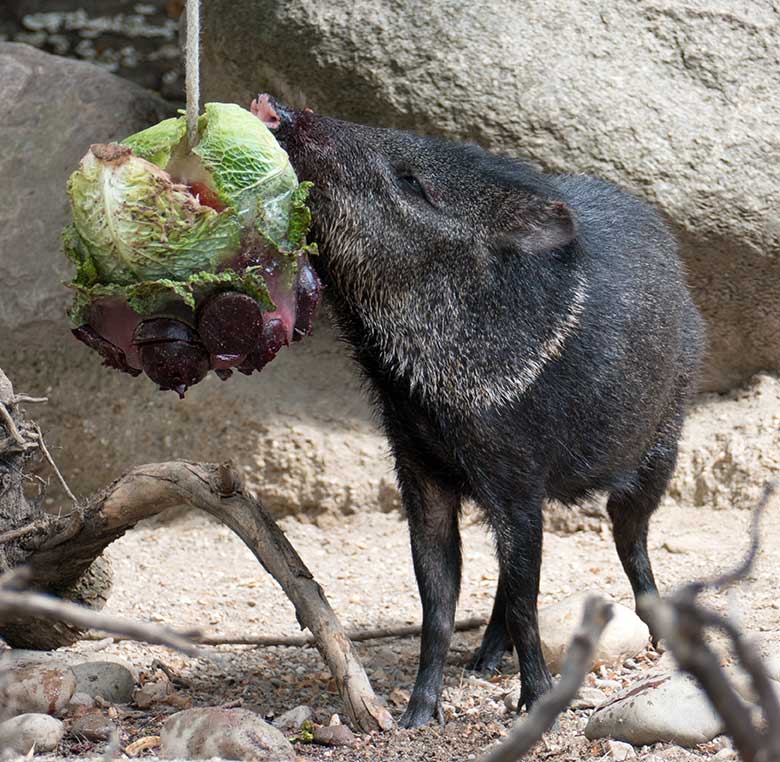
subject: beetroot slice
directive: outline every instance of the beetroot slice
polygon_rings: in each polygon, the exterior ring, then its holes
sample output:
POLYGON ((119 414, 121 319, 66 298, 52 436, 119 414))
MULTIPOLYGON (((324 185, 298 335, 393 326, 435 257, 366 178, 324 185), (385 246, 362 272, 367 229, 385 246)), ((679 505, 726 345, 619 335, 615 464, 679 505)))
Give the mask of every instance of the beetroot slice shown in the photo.
POLYGON ((299 271, 296 283, 296 317, 293 335, 293 341, 299 341, 305 336, 311 335, 312 329, 312 320, 321 295, 321 283, 316 273, 307 260, 301 259, 299 266, 299 271))
POLYGON ((272 318, 264 322, 261 339, 237 369, 248 376, 255 370, 261 370, 269 362, 274 359, 279 350, 288 343, 287 334, 283 321, 279 318, 272 318))
POLYGON ((161 390, 175 390, 182 399, 187 389, 202 380, 209 371, 209 358, 202 346, 182 340, 165 340, 141 344, 139 352, 144 371, 148 377, 160 386, 161 390))
POLYGON ((194 343, 199 343, 198 336, 190 326, 177 319, 165 317, 157 317, 143 320, 137 326, 133 334, 133 343, 138 346, 163 341, 180 341, 194 343))
POLYGON ((201 307, 198 317, 198 332, 205 347, 213 355, 227 355, 242 356, 250 352, 260 339, 263 328, 262 312, 256 301, 246 294, 234 292, 223 292, 212 297, 201 307))
POLYGON ((128 363, 124 351, 98 334, 90 325, 86 324, 72 330, 72 334, 79 340, 100 354, 103 359, 103 365, 128 373, 133 376, 138 376, 141 372, 139 369, 131 367, 128 363))

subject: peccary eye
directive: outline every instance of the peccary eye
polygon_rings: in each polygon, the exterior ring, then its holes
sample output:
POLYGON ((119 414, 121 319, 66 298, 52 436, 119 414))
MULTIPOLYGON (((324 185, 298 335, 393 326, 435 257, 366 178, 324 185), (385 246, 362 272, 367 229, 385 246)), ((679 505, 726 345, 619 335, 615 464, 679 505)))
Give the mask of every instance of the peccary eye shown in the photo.
POLYGON ((417 177, 411 174, 401 174, 398 178, 400 184, 407 190, 414 193, 430 203, 430 201, 425 190, 417 177))

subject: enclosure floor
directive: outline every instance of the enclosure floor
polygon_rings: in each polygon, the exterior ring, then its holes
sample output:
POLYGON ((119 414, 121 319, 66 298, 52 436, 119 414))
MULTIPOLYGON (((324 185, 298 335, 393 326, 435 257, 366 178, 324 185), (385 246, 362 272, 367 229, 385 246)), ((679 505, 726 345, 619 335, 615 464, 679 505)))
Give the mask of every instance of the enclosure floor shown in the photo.
MULTIPOLYGON (((192 512, 169 523, 138 527, 109 548, 117 581, 108 608, 118 614, 165 623, 179 628, 198 627, 209 633, 291 635, 299 632, 290 602, 235 535, 203 515, 192 512)), ((285 519, 283 528, 327 593, 328 599, 348 628, 418 622, 420 613, 404 521, 395 514, 365 514, 342 518, 326 528, 285 519)), ((238 702, 269 717, 301 704, 310 704, 321 722, 341 708, 324 665, 315 649, 218 647, 211 661, 186 658, 164 649, 132 643, 101 644, 95 658, 108 653, 124 657, 146 670, 157 657, 188 682, 182 690, 197 706, 238 702)), ((446 676, 445 702, 446 726, 363 737, 355 748, 340 749, 303 745, 296 747, 305 760, 468 760, 501 737, 512 722, 501 697, 517 683, 511 660, 505 660, 504 673, 487 679, 464 671, 463 660, 478 645, 479 631, 455 636, 446 676)), ((732 565, 746 549, 750 516, 746 511, 683 510, 670 504, 661 508, 651 528, 650 548, 660 586, 667 591, 696 576, 706 576, 732 565)), ((581 590, 606 591, 619 601, 633 606, 629 586, 620 567, 606 526, 601 533, 578 533, 567 536, 545 535, 541 606, 581 590)), ((779 653, 780 609, 775 585, 780 569, 780 516, 771 512, 764 519, 762 551, 752 580, 730 594, 707 598, 716 608, 736 614, 745 628, 756 633, 768 653, 779 653)), ((413 683, 417 658, 417 637, 360 643, 357 649, 377 692, 386 698, 396 718, 413 683)), ((463 527, 464 577, 458 617, 489 614, 497 574, 491 540, 482 525, 468 516, 463 527)), ((597 759, 604 756, 602 745, 586 741, 581 732, 587 717, 570 711, 561 719, 560 730, 538 746, 529 759, 597 759)), ((155 734, 167 715, 154 712, 122 723, 123 745, 141 736, 155 734)), ((674 761, 711 756, 718 749, 712 744, 692 752, 663 744, 640 752, 640 759, 652 754, 674 761)), ((639 673, 618 669, 610 677, 637 679, 639 673)), ((87 653, 96 644, 84 642, 73 649, 87 653)), ((652 652, 642 668, 649 669, 656 655, 652 652)))

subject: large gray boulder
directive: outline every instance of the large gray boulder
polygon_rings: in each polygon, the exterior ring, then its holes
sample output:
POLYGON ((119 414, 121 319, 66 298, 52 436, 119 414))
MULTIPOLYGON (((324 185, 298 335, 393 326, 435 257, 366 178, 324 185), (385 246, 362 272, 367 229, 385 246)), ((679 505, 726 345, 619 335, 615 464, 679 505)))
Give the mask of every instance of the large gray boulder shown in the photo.
POLYGON ((0 101, 3 105, 3 116, 0 122, 0 180, 3 190, 3 202, 0 206, 0 288, 0 346, 7 347, 14 331, 39 327, 48 337, 53 329, 63 340, 68 326, 62 318, 70 294, 61 286, 71 270, 60 248, 60 234, 67 216, 66 181, 91 143, 118 140, 169 115, 170 107, 163 101, 144 90, 89 64, 53 56, 19 43, 0 43, 0 101))
POLYGON ((704 388, 725 390, 760 369, 780 368, 780 109, 780 13, 775 5, 758 0, 735 4, 729 0, 618 0, 605 6, 580 0, 562 0, 553 6, 546 0, 532 0, 515 6, 499 0, 476 3, 436 0, 429 3, 338 0, 324 4, 315 0, 213 0, 205 5, 203 85, 207 99, 246 102, 261 89, 343 118, 476 141, 490 148, 530 158, 550 170, 593 173, 623 184, 664 209, 681 240, 695 295, 709 323, 710 352, 704 388))

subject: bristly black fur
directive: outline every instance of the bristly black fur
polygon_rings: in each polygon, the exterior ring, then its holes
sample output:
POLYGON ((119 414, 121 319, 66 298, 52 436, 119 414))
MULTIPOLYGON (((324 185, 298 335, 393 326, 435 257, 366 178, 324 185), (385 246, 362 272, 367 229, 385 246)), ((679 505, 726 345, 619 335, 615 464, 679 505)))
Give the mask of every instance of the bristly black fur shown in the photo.
POLYGON ((398 478, 409 521, 414 563, 423 606, 422 656, 415 688, 401 725, 418 726, 440 713, 439 700, 460 583, 461 558, 458 519, 462 499, 471 498, 481 507, 494 534, 501 573, 493 613, 473 667, 494 670, 508 649, 517 648, 522 678, 521 704, 529 705, 551 685, 540 650, 536 610, 542 546, 542 503, 547 497, 570 502, 593 490, 606 490, 618 553, 636 595, 656 590, 647 550, 648 521, 664 493, 675 463, 678 439, 702 355, 703 323, 690 298, 673 238, 653 208, 612 184, 585 176, 547 176, 527 165, 472 146, 346 123, 312 114, 282 110, 280 135, 301 178, 313 181, 314 236, 321 248, 318 265, 342 330, 371 385, 395 459, 398 478))

